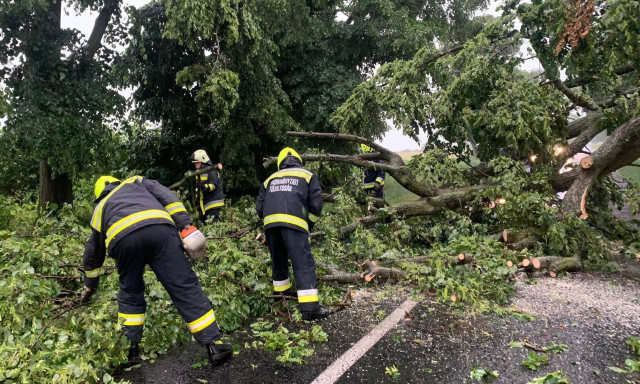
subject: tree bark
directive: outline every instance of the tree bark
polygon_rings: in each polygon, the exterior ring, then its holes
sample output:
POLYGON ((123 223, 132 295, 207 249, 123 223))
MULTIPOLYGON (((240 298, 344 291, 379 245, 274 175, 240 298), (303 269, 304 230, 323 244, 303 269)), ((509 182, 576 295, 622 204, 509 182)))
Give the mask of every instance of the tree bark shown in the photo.
POLYGON ((486 188, 485 184, 476 186, 451 190, 447 193, 431 198, 422 198, 417 200, 395 205, 388 208, 389 215, 385 215, 378 212, 364 217, 340 229, 340 235, 345 236, 351 233, 361 226, 366 227, 382 222, 388 218, 402 217, 407 218, 411 217, 432 215, 441 212, 446 209, 463 207, 465 203, 473 198, 474 193, 486 188))
MULTIPOLYGON (((94 26, 86 45, 83 50, 81 71, 92 62, 96 53, 101 46, 101 40, 108 26, 110 19, 118 8, 119 5, 122 0, 104 0, 104 5, 96 19, 94 26)), ((61 3, 61 0, 57 1, 61 3)))
POLYGON ((57 204, 60 208, 64 203, 73 204, 73 195, 72 182, 68 173, 63 173, 58 175, 54 178, 50 165, 46 161, 42 160, 39 163, 39 199, 38 206, 41 211, 46 208, 47 204, 57 204))
POLYGON ((530 236, 515 242, 507 245, 507 248, 514 250, 522 250, 526 248, 531 248, 541 241, 540 240, 537 236, 530 236))
MULTIPOLYGON (((39 167, 38 207, 41 211, 47 208, 47 204, 55 204, 60 207, 65 203, 73 204, 72 182, 69 173, 59 173, 55 178, 50 164, 45 160, 39 160, 39 167)), ((49 6, 46 25, 42 32, 42 38, 48 40, 54 46, 61 33, 61 25, 62 1, 58 0, 48 0, 48 6, 49 6)), ((52 60, 60 61, 59 55, 49 55, 52 60)))
MULTIPOLYGON (((567 192, 563 200, 562 206, 566 212, 582 213, 580 207, 584 205, 584 201, 588 189, 597 178, 603 173, 608 174, 607 169, 621 157, 625 158, 629 156, 624 150, 625 144, 633 144, 640 140, 640 117, 636 117, 631 119, 616 129, 612 134, 592 156, 593 160, 593 164, 590 168, 584 169, 580 168, 576 169, 576 177, 567 192)), ((630 153, 636 153, 631 162, 636 159, 640 153, 640 148, 634 148, 630 153)))
MULTIPOLYGON (((54 179, 51 167, 45 160, 41 160, 39 164, 39 186, 38 190, 39 196, 38 205, 39 209, 44 209, 47 204, 55 203, 59 206, 65 203, 73 204, 73 185, 69 172, 59 173, 54 179)), ((97 51, 101 45, 101 40, 106 30, 111 17, 117 9, 122 0, 105 0, 105 3, 98 16, 91 34, 86 45, 79 52, 83 52, 81 60, 81 67, 77 75, 81 76, 85 67, 92 61, 97 51)), ((48 22, 43 31, 43 38, 53 42, 57 40, 62 32, 61 27, 62 0, 48 0, 49 9, 48 12, 48 22)), ((60 55, 58 51, 54 57, 60 62, 60 55)))
MULTIPOLYGON (((332 161, 350 164, 369 169, 379 169, 384 171, 394 178, 400 184, 408 190, 419 196, 426 197, 434 196, 442 192, 438 189, 419 182, 405 165, 396 165, 380 163, 376 163, 372 161, 365 160, 362 156, 339 155, 331 154, 305 154, 301 155, 302 161, 332 161)), ((267 164, 275 158, 270 158, 264 163, 267 164)))

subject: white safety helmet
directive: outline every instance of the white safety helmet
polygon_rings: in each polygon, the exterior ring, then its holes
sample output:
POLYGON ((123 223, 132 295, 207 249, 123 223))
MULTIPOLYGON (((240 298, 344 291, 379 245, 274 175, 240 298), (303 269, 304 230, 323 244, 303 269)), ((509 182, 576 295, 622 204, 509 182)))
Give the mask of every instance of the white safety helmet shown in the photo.
POLYGON ((192 154, 191 159, 192 163, 200 162, 203 163, 207 163, 211 160, 210 159, 205 150, 201 149, 197 150, 192 154))

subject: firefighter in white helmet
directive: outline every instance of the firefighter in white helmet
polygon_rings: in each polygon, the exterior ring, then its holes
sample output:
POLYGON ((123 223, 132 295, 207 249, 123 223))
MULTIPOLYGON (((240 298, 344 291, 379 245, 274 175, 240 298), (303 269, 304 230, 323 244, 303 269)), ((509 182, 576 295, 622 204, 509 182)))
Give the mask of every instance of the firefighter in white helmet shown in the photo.
MULTIPOLYGON (((219 213, 224 204, 224 193, 221 179, 218 171, 213 169, 205 173, 196 176, 196 194, 197 202, 201 217, 203 221, 219 222, 219 213)), ((208 155, 205 150, 199 149, 194 152, 191 156, 191 160, 197 170, 204 168, 211 167, 212 163, 208 155)), ((216 167, 221 170, 221 165, 219 162, 216 167)))

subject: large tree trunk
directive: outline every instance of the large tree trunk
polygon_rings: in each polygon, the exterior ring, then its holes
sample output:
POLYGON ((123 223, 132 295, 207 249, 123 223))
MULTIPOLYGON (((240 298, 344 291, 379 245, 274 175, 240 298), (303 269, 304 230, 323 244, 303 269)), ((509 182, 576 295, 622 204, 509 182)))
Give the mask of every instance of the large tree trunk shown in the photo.
POLYGON ((73 204, 73 199, 72 182, 68 173, 59 174, 54 178, 50 165, 42 159, 39 164, 39 200, 38 205, 39 209, 45 209, 48 204, 57 204, 60 208, 64 203, 73 204))
POLYGON ((631 163, 637 156, 636 147, 634 151, 630 148, 625 150, 625 145, 633 144, 640 139, 640 117, 635 117, 618 127, 602 145, 599 149, 592 154, 593 165, 585 169, 576 169, 576 176, 564 197, 562 205, 566 212, 582 212, 582 217, 586 219, 586 212, 584 208, 586 196, 589 188, 596 179, 600 177, 603 172, 607 174, 612 171, 606 172, 607 168, 618 159, 626 159, 630 153, 634 155, 629 159, 631 163))

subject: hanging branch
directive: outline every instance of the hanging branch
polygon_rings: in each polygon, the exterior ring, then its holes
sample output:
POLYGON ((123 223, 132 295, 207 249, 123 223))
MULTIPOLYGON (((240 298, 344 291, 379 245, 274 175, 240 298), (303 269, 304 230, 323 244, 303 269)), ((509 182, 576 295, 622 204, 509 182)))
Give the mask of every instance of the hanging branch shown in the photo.
POLYGON ((209 171, 214 170, 219 167, 217 166, 219 165, 213 165, 208 167, 194 171, 190 171, 186 172, 184 177, 182 179, 175 183, 169 186, 170 190, 176 189, 191 178, 198 175, 209 172, 209 171))

